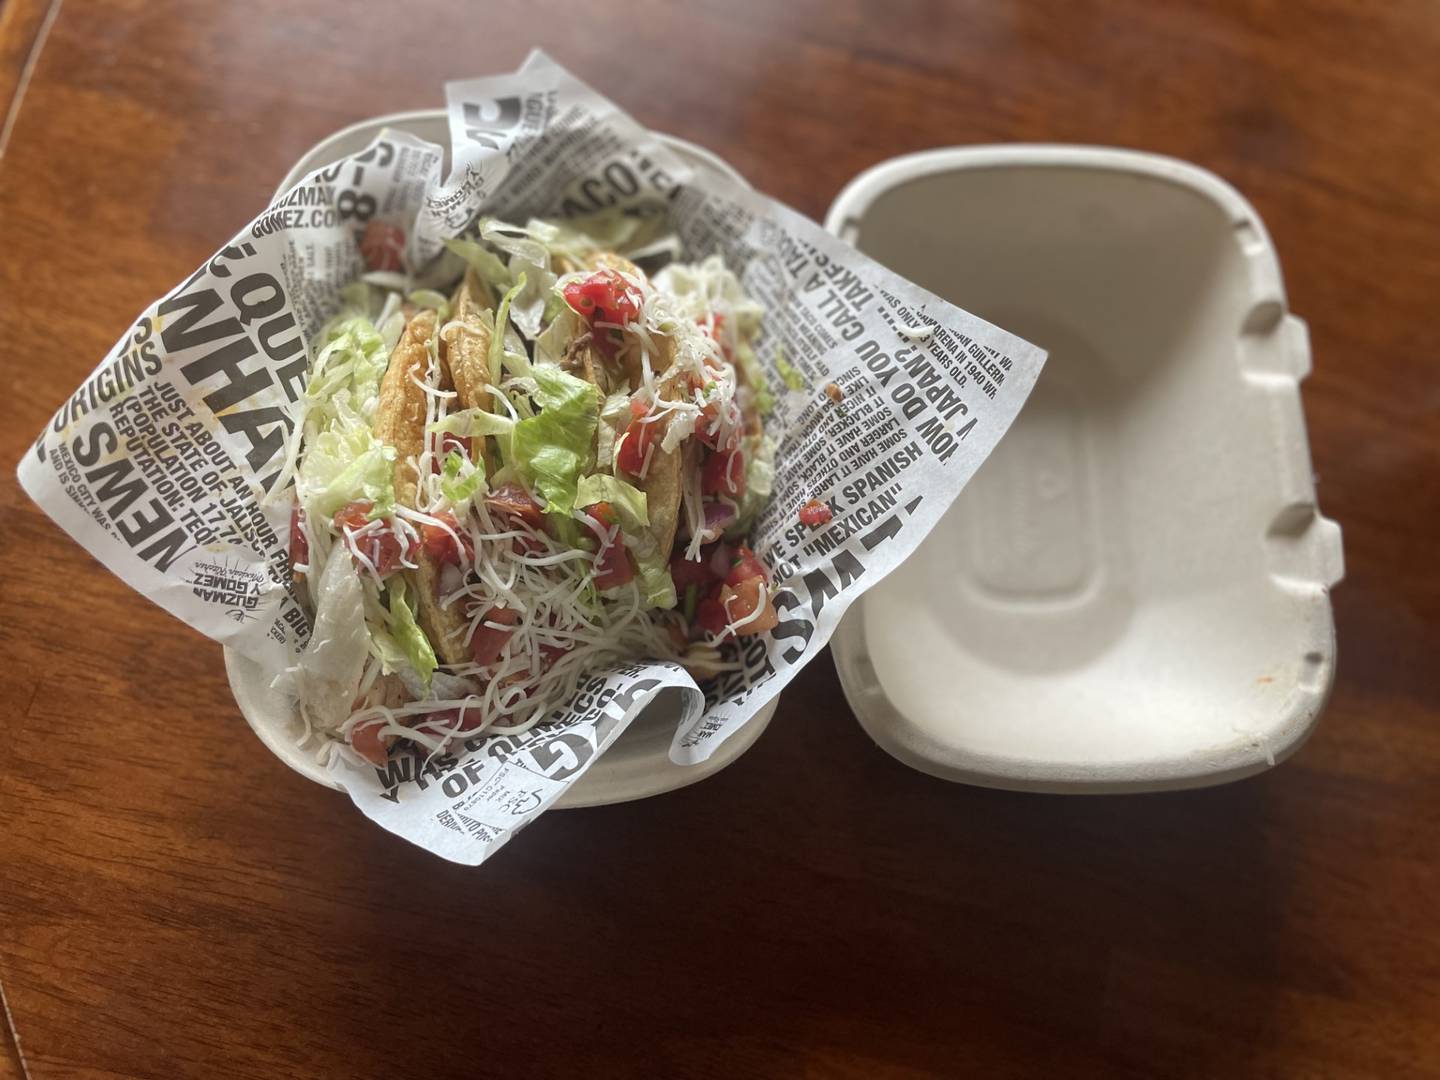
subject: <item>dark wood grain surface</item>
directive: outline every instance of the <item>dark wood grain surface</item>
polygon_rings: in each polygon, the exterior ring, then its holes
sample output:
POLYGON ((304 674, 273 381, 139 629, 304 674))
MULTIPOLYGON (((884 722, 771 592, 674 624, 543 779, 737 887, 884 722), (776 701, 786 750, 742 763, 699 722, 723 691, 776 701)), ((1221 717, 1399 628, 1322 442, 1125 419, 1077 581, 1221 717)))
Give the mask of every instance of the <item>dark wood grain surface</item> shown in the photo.
POLYGON ((45 36, 46 4, 9 0, 0 16, 0 90, 14 120, 0 166, 0 348, 7 420, 0 431, 0 982, 8 1008, 0 1073, 41 1078, 351 1076, 1440 1076, 1440 551, 1440 7, 1426 0, 1154 4, 1139 2, 603 2, 391 5, 67 0, 45 36), (448 865, 379 831, 336 796, 285 770, 248 732, 229 696, 218 648, 146 605, 54 528, 19 492, 11 469, 35 434, 146 302, 182 278, 258 208, 291 162, 324 133, 374 113, 439 104, 443 79, 513 68, 540 43, 647 123, 715 148, 764 190, 818 218, 849 176, 887 156, 932 146, 1026 139, 1120 144, 1178 155, 1220 172, 1254 201, 1279 244, 1293 308, 1309 320, 1317 365, 1304 391, 1322 506, 1344 526, 1349 576, 1336 593, 1340 679, 1318 735, 1276 772, 1226 788, 1177 795, 1095 799, 1019 796, 950 785, 907 769, 868 743, 824 657, 785 694, 773 727, 739 764, 702 785, 642 804, 548 815, 480 872, 448 865))

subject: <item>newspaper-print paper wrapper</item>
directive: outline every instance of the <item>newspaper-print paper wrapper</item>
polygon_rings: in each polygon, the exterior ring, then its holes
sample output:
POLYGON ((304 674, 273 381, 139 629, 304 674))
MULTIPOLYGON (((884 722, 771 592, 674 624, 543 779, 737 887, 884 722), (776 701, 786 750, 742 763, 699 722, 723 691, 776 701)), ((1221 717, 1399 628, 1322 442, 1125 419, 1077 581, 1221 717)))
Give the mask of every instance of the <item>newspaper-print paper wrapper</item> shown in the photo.
MULTIPOLYGON (((642 662, 586 680, 569 706, 522 735, 475 738, 429 760, 401 752, 382 770, 333 762, 331 774, 365 814, 386 828, 451 861, 477 865, 559 797, 661 692, 677 696, 681 708, 670 756, 679 765, 702 762, 821 651, 848 605, 912 553, 1009 427, 1040 371, 1044 352, 897 277, 773 200, 722 178, 698 175, 611 103, 538 52, 515 74, 448 85, 451 169, 442 178, 443 148, 388 130, 365 151, 315 172, 276 200, 190 277, 149 307, 59 411, 19 466, 20 481, 33 499, 110 570, 178 618, 278 674, 301 658, 312 631, 289 572, 289 494, 269 491, 281 467, 310 364, 309 342, 339 305, 339 290, 365 272, 357 237, 373 217, 405 228, 409 266, 432 274, 445 238, 461 235, 481 214, 512 221, 585 213, 614 205, 667 216, 690 261, 718 252, 767 312, 756 348, 777 400, 766 430, 779 441, 773 492, 753 531, 753 546, 774 571, 779 626, 737 644, 741 667, 701 687, 675 665, 642 662), (820 529, 801 526, 796 510, 814 497, 828 504, 834 518, 820 529)), ((531 335, 540 298, 520 297, 512 314, 531 335)))

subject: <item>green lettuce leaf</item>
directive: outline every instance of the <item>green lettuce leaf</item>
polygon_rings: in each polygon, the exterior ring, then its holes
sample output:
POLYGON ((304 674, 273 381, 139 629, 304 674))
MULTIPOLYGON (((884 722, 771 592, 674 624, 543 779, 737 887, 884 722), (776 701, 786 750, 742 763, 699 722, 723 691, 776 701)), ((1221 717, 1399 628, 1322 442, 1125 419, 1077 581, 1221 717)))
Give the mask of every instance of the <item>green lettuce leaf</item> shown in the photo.
POLYGON ((612 475, 597 473, 585 477, 578 482, 574 505, 579 509, 601 502, 606 502, 617 512, 623 533, 632 534, 648 528, 649 520, 646 494, 632 485, 612 475))
POLYGON ((324 342, 312 366, 306 390, 306 416, 317 419, 322 430, 343 419, 342 407, 361 415, 370 415, 378 396, 380 382, 389 363, 389 348, 372 322, 364 316, 353 315, 330 323, 323 335, 324 342))
POLYGON ((432 289, 418 289, 411 292, 407 298, 409 302, 421 308, 433 309, 437 311, 439 321, 443 323, 449 318, 450 312, 449 300, 441 293, 432 289))
POLYGON ((358 317, 372 322, 377 319, 382 306, 382 290, 362 281, 356 281, 339 289, 340 306, 338 311, 325 325, 313 345, 317 350, 338 336, 346 323, 358 317))
POLYGON ((625 533, 625 542, 636 568, 636 578, 646 608, 674 608, 677 603, 677 595, 667 560, 651 530, 645 528, 625 533))
POLYGON ((513 281, 512 276, 502 260, 482 244, 474 240, 456 238, 443 240, 445 247, 463 260, 476 271, 479 276, 497 289, 502 291, 510 288, 513 281))
POLYGON ((516 324, 532 339, 539 335, 545 310, 557 278, 551 269, 551 253, 542 239, 549 234, 545 228, 533 233, 530 229, 486 219, 477 225, 481 239, 509 254, 508 269, 513 279, 520 283, 520 288, 512 300, 511 316, 516 324))
POLYGON ((637 579, 644 603, 647 608, 671 609, 677 605, 677 596, 673 580, 667 564, 660 558, 657 550, 644 559, 635 557, 637 579))
POLYGON ((368 500, 374 504, 373 516, 389 514, 394 510, 393 466, 395 451, 385 446, 365 424, 342 424, 319 433, 311 442, 297 475, 297 491, 301 504, 309 514, 328 518, 351 501, 368 500))
POLYGON ((427 430, 438 433, 447 433, 463 437, 489 436, 507 437, 514 433, 515 421, 507 417, 476 408, 455 411, 445 417, 428 425, 427 430))
POLYGON ((576 337, 581 325, 580 317, 564 302, 556 311, 546 327, 536 339, 534 344, 535 362, 541 364, 559 364, 570 342, 576 337))
POLYGON ((381 661, 382 673, 391 674, 410 664, 406 654, 389 632, 381 626, 369 624, 370 652, 381 661))
POLYGON ((416 621, 408 601, 408 590, 404 577, 397 575, 391 578, 387 588, 389 601, 389 616, 387 622, 387 630, 410 664, 427 687, 437 666, 437 660, 432 646, 427 637, 416 621))
POLYGON ((599 394, 594 386, 556 367, 537 366, 531 371, 537 385, 534 398, 540 410, 536 415, 519 421, 515 426, 512 443, 516 467, 547 500, 547 512, 560 514, 568 518, 575 504, 576 489, 581 476, 590 469, 599 413, 599 394))
POLYGON ((506 338, 507 320, 512 302, 526 286, 526 275, 521 273, 516 283, 503 297, 497 309, 487 357, 491 384, 497 386, 501 383, 504 370, 508 367, 514 375, 528 375, 529 360, 506 350, 506 338))
POLYGON ((440 484, 441 490, 456 515, 462 517, 467 513, 476 494, 485 490, 485 470, 456 451, 450 451, 444 461, 440 484))

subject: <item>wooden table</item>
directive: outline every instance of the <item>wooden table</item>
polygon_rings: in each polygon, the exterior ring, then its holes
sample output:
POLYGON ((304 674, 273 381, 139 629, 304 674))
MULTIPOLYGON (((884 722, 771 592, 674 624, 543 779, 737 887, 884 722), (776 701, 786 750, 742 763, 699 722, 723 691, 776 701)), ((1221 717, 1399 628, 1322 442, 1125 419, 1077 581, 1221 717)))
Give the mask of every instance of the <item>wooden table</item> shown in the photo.
POLYGON ((0 109, 9 108, 0 177, 0 344, 8 407, 1 442, 0 977, 7 1009, 0 1073, 35 1078, 354 1076, 1440 1076, 1440 582, 1435 535, 1440 525, 1440 8, 1423 0, 1203 4, 854 2, 498 3, 444 15, 448 5, 257 2, 203 7, 156 0, 9 0, 0 11, 0 109), (146 302, 177 282, 258 209, 288 166, 319 136, 367 115, 440 103, 442 79, 510 68, 540 43, 650 125, 712 146, 764 190, 818 218, 847 178, 882 158, 927 146, 1021 140, 1115 143, 1173 154, 1220 172, 1254 200, 1279 244, 1293 307, 1310 321, 1317 369, 1304 391, 1323 508, 1344 525, 1349 576, 1335 595, 1341 652, 1338 687, 1317 737, 1275 773, 1221 789, 1166 796, 1088 799, 1008 795, 942 783, 907 769, 872 746, 847 709, 828 658, 812 664, 784 698, 772 728, 743 761, 705 784, 647 803, 549 815, 481 872, 445 864, 367 824, 344 799, 290 774, 249 734, 229 697, 219 649, 135 597, 50 524, 17 489, 11 470, 30 440, 146 302))

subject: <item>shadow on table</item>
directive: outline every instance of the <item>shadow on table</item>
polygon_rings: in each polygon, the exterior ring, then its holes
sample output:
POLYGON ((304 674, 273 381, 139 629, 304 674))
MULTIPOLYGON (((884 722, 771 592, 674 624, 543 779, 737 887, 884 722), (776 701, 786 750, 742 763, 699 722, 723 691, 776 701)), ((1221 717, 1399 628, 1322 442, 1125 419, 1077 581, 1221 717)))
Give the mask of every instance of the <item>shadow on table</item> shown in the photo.
POLYGON ((383 1016, 413 1034, 438 1020, 443 1036, 398 1048, 361 1027, 346 1034, 377 1071, 403 1064, 455 1067, 480 1048, 493 1061, 543 1060, 547 1072, 622 1073, 643 1063, 660 1075, 733 1068, 736 1075, 789 1075, 802 1068, 859 1075, 890 1069, 949 1075, 960 1065, 1025 1073, 1233 1072, 1271 1036, 1276 986, 1325 973, 1283 970, 1272 946, 1283 933, 1287 890, 1264 838, 1268 778, 1201 792, 1106 798, 1031 796, 967 788, 915 774, 871 746, 842 707, 829 665, 808 670, 790 692, 812 711, 786 710, 741 764, 694 788, 629 806, 549 814, 479 871, 449 866, 372 829, 346 830, 342 841, 392 883, 368 925, 348 928, 366 947, 353 976, 365 1000, 364 1015, 383 1016))

